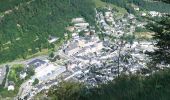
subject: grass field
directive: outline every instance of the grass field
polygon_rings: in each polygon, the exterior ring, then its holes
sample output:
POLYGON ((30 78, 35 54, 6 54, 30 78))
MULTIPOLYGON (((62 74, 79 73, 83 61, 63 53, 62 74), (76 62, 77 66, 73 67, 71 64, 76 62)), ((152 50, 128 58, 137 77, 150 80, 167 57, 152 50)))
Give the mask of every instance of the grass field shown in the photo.
POLYGON ((154 34, 155 33, 147 32, 135 32, 134 34, 137 39, 140 40, 151 40, 154 34))
POLYGON ((118 16, 120 16, 124 15, 127 11, 123 8, 117 6, 113 4, 103 2, 100 0, 93 0, 94 4, 95 2, 96 8, 100 8, 101 6, 101 8, 109 6, 112 8, 114 8, 118 10, 119 12, 118 11, 118 16))

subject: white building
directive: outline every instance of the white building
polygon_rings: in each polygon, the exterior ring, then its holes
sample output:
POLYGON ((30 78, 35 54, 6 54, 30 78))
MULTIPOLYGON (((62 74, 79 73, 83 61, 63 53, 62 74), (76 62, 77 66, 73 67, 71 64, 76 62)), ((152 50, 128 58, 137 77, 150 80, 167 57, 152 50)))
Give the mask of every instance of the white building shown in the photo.
POLYGON ((85 22, 84 18, 73 18, 72 21, 72 23, 84 23, 85 22))
POLYGON ((25 79, 25 78, 27 75, 25 71, 24 73, 20 73, 20 79, 25 79))
POLYGON ((155 16, 161 17, 162 16, 161 13, 154 11, 150 11, 149 14, 153 17, 157 17, 155 16))
POLYGON ((89 23, 78 23, 74 25, 76 29, 86 29, 89 25, 89 23))
POLYGON ((52 43, 56 42, 59 38, 53 36, 49 36, 48 42, 51 43, 52 43))
POLYGON ((8 91, 14 91, 15 87, 13 85, 9 85, 11 86, 8 86, 8 91))

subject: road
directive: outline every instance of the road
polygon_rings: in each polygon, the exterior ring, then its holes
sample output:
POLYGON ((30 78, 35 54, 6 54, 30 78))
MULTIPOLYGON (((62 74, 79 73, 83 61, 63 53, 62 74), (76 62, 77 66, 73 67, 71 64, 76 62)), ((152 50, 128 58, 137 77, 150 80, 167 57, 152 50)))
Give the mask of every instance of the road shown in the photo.
MULTIPOLYGON (((34 90, 32 92, 31 90, 26 93, 25 94, 25 95, 20 96, 20 98, 24 98, 24 96, 28 95, 30 93, 32 94, 26 99, 28 100, 32 100, 34 96, 40 92, 45 89, 49 89, 51 86, 56 85, 61 82, 58 80, 57 81, 55 77, 53 80, 50 81, 54 81, 51 83, 45 82, 49 84, 45 84, 44 82, 40 84, 39 85, 43 86, 40 88, 33 87, 35 88, 33 88, 29 87, 34 90)), ((82 73, 82 71, 80 70, 77 71, 68 76, 63 79, 65 81, 69 80, 70 79, 76 75, 82 73)), ((22 88, 20 88, 20 93, 21 93, 23 88, 24 90, 26 86, 27 88, 28 84, 29 83, 26 83, 24 84, 20 87, 24 87, 22 88)), ((16 97, 15 100, 17 100, 16 97)))

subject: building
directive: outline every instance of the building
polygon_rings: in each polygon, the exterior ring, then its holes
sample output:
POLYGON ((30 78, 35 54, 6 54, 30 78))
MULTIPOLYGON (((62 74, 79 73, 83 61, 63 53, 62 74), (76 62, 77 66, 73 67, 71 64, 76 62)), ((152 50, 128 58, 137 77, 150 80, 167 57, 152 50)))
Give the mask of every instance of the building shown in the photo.
POLYGON ((84 18, 73 18, 72 21, 72 23, 84 23, 85 22, 84 18))
POLYGON ((9 81, 8 84, 8 91, 14 91, 15 87, 15 83, 13 81, 9 81))
POLYGON ((21 72, 20 75, 20 79, 26 79, 24 78, 28 75, 27 74, 26 72, 21 72))
POLYGON ((34 66, 36 68, 46 65, 47 65, 47 62, 44 61, 39 59, 36 59, 32 61, 27 64, 27 66, 34 66))
POLYGON ((65 29, 71 32, 74 32, 75 28, 72 26, 70 26, 65 29))
POLYGON ((142 15, 142 16, 146 16, 147 14, 143 12, 142 15))
POLYGON ((72 44, 68 46, 64 51, 65 54, 68 55, 72 55, 76 53, 77 51, 78 53, 79 48, 77 44, 72 44))
POLYGON ((87 28, 89 25, 89 23, 78 23, 74 25, 76 29, 82 29, 80 30, 86 29, 87 29, 87 28))
POLYGON ((162 16, 161 13, 154 11, 150 11, 149 14, 150 15, 153 17, 157 17, 155 16, 161 17, 162 16))
POLYGON ((55 37, 50 35, 48 41, 49 43, 53 43, 57 41, 59 38, 55 37))

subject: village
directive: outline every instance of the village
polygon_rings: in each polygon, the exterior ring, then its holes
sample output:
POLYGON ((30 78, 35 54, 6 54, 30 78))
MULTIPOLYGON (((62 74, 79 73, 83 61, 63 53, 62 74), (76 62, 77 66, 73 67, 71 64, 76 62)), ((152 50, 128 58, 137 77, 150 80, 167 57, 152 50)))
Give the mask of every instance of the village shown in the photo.
MULTIPOLYGON (((134 34, 137 27, 145 28, 146 22, 142 22, 138 21, 134 15, 128 13, 123 16, 119 18, 115 18, 116 12, 112 9, 108 8, 105 12, 97 11, 96 9, 96 24, 99 31, 96 31, 95 27, 90 25, 84 18, 75 18, 71 20, 73 25, 66 28, 71 34, 71 39, 70 39, 64 43, 51 59, 56 59, 55 61, 51 62, 47 56, 45 59, 36 58, 31 61, 26 62, 25 67, 26 69, 31 66, 33 66, 35 71, 35 75, 34 75, 29 79, 21 85, 18 95, 15 99, 21 99, 25 98, 30 99, 38 93, 44 90, 48 90, 51 86, 56 85, 60 82, 68 80, 86 83, 87 86, 96 86, 99 84, 106 83, 113 80, 114 78, 118 77, 121 73, 128 74, 142 73, 140 69, 145 69, 148 61, 149 61, 147 56, 145 53, 149 51, 154 51, 154 42, 150 41, 142 40, 143 41, 138 40, 134 34), (32 85, 37 78, 38 82, 36 85, 32 85)), ((6 71, 7 67, 2 67, 0 70, 0 85, 3 79, 6 75, 6 71)), ((6 86, 10 92, 15 89, 15 82, 7 82, 6 86)), ((27 70, 20 72, 20 78, 22 79, 26 78, 27 74, 27 70)), ((54 43, 59 38, 50 36, 49 43, 54 43)), ((64 37, 68 37, 69 33, 64 33, 64 37)))

